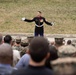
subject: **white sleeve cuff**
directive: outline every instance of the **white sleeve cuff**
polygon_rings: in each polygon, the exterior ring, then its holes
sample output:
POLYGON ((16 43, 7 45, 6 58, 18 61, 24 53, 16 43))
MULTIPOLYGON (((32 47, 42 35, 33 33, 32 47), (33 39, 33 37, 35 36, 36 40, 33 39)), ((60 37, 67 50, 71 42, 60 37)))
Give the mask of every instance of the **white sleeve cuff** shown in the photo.
POLYGON ((25 18, 26 17, 22 18, 22 21, 26 20, 25 19, 25 18))
POLYGON ((50 23, 53 25, 54 25, 54 22, 50 23))

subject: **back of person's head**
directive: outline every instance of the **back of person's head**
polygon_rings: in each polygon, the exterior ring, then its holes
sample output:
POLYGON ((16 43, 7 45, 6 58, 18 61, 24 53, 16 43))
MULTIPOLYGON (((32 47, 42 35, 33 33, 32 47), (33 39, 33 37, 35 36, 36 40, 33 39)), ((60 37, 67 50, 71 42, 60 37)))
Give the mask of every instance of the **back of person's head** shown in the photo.
POLYGON ((71 44, 71 40, 68 40, 67 43, 67 45, 70 45, 71 44))
POLYGON ((45 59, 49 51, 49 44, 48 40, 43 37, 35 37, 31 42, 29 48, 30 55, 32 60, 35 62, 38 62, 36 63, 43 61, 41 60, 45 59))
POLYGON ((50 60, 54 60, 58 58, 58 50, 53 46, 49 46, 50 54, 50 60))
POLYGON ((12 47, 8 44, 4 43, 1 45, 0 46, 0 63, 3 64, 8 64, 12 65, 13 57, 12 47))
POLYGON ((11 44, 12 38, 10 35, 6 35, 4 38, 4 43, 6 43, 11 44))
POLYGON ((54 61, 54 60, 58 59, 58 51, 55 47, 50 45, 49 47, 50 55, 48 59, 47 59, 45 64, 46 66, 47 67, 51 69, 52 69, 52 67, 50 63, 50 61, 54 61))

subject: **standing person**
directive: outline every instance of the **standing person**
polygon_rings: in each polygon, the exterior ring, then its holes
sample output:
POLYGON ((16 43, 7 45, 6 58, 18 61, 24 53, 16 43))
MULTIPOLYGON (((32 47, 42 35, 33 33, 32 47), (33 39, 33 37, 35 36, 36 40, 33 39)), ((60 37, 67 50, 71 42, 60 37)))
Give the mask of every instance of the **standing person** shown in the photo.
POLYGON ((53 75, 53 71, 45 67, 45 63, 49 56, 49 44, 47 40, 48 39, 46 39, 42 37, 35 37, 31 42, 29 46, 29 50, 30 58, 29 65, 25 68, 21 68, 21 69, 16 71, 15 73, 14 71, 12 75, 53 75))
POLYGON ((35 21, 35 31, 34 36, 39 36, 37 35, 44 36, 44 28, 43 24, 45 21, 46 24, 51 26, 55 24, 53 23, 47 22, 43 16, 42 18, 42 12, 40 11, 38 11, 37 14, 38 15, 31 20, 24 18, 22 18, 22 21, 31 22, 35 21))

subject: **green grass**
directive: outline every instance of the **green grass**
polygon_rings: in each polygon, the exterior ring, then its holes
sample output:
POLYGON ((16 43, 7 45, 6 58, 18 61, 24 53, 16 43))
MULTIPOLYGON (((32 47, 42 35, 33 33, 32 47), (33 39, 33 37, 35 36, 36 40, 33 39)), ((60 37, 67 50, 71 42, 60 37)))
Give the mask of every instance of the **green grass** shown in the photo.
POLYGON ((39 10, 43 12, 43 16, 50 22, 53 21, 55 24, 55 26, 51 27, 46 25, 47 24, 44 24, 45 26, 45 33, 54 34, 76 34, 76 0, 0 0, 0 32, 5 32, 9 33, 7 32, 14 33, 33 33, 34 31, 34 23, 28 23, 21 21, 22 16, 23 17, 27 17, 25 18, 32 19, 35 15, 36 17, 36 12, 39 10))

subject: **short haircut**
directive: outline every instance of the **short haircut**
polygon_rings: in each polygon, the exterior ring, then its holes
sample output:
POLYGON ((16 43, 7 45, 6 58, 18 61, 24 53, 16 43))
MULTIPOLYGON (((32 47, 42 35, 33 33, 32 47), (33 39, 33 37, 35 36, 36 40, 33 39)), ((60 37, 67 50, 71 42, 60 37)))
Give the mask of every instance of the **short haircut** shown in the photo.
POLYGON ((4 64, 8 63, 6 64, 11 64, 12 66, 13 58, 13 51, 11 45, 4 43, 1 45, 0 46, 0 63, 4 64))
POLYGON ((43 12, 39 11, 37 11, 41 14, 43 12))
POLYGON ((49 47, 50 55, 48 59, 46 61, 45 66, 51 69, 52 69, 52 67, 50 63, 50 61, 56 60, 58 57, 58 51, 55 47, 50 45, 49 47))
POLYGON ((67 43, 69 46, 71 44, 71 40, 68 40, 67 43))
POLYGON ((29 46, 29 49, 30 55, 33 61, 37 62, 41 62, 47 55, 47 54, 49 51, 49 44, 48 40, 43 37, 35 37, 31 42, 29 46))
POLYGON ((11 40, 12 42, 12 37, 10 35, 6 35, 4 38, 4 43, 6 43, 10 44, 11 40))
POLYGON ((55 47, 50 45, 49 47, 50 53, 50 60, 54 60, 58 58, 58 51, 55 47))

